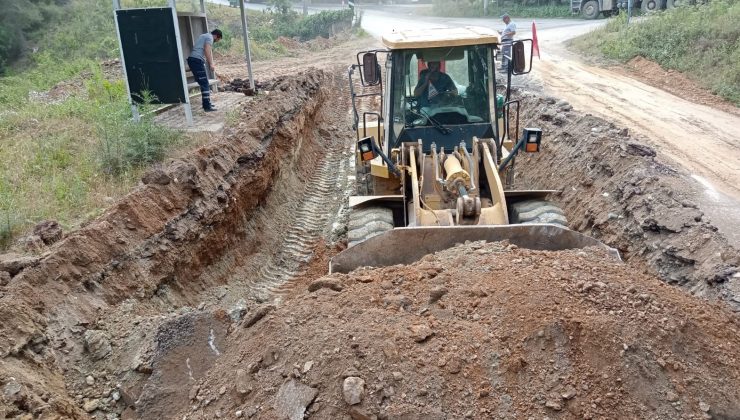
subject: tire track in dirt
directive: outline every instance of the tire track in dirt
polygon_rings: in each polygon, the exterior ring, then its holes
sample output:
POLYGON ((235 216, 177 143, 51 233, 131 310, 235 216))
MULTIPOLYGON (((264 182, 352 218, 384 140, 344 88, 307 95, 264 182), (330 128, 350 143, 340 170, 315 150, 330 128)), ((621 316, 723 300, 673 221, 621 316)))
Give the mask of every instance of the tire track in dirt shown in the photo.
POLYGON ((327 153, 322 164, 307 182, 302 199, 296 206, 294 222, 287 230, 280 246, 280 252, 270 259, 268 263, 262 266, 256 278, 249 283, 250 291, 258 301, 267 301, 273 295, 279 300, 282 295, 289 292, 292 287, 291 280, 305 272, 305 264, 311 261, 313 254, 313 247, 321 238, 322 234, 333 222, 334 208, 339 206, 344 195, 340 193, 348 188, 348 166, 347 152, 352 144, 348 136, 341 148, 326 148, 327 153))

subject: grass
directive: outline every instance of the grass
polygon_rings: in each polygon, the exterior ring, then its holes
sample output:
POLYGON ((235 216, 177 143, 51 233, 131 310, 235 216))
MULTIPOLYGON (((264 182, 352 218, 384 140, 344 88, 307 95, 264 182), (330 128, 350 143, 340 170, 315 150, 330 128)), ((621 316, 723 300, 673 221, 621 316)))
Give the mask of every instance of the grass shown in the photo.
MULTIPOLYGON (((132 189, 149 166, 196 144, 203 144, 209 138, 201 135, 183 135, 154 124, 149 116, 140 123, 132 122, 122 76, 115 71, 105 74, 100 60, 119 57, 110 1, 90 0, 71 0, 55 22, 47 22, 40 38, 32 40, 38 51, 10 64, 5 76, 0 78, 0 220, 0 250, 5 249, 37 223, 46 219, 57 220, 67 231, 98 215, 114 201, 132 189), (61 91, 65 94, 56 97, 50 93, 61 91)), ((325 14, 305 20, 294 14, 283 16, 282 26, 276 25, 276 14, 249 11, 252 54, 255 59, 267 59, 290 54, 277 40, 280 35, 310 36, 311 31, 321 31, 337 19, 347 19, 342 14, 325 14)), ((220 26, 226 34, 224 42, 215 44, 216 51, 243 56, 239 10, 207 3, 212 26, 220 26)), ((123 0, 124 7, 165 6, 167 0, 123 0)), ((198 6, 199 0, 179 0, 177 10, 192 11, 198 6)))
MULTIPOLYGON (((40 221, 46 219, 55 219, 67 228, 73 227, 98 214, 113 201, 131 189, 147 166, 164 158, 168 151, 189 143, 180 134, 156 125, 147 117, 140 123, 134 123, 130 118, 130 111, 121 81, 108 82, 98 68, 93 67, 83 87, 78 87, 71 97, 57 103, 26 100, 12 108, 3 103, 3 112, 0 118, 0 158, 4 163, 0 168, 0 247, 6 248, 14 238, 40 221)), ((3 78, 2 83, 9 83, 21 77, 3 78)))
POLYGON ((625 14, 613 18, 602 28, 573 40, 572 47, 590 56, 595 52, 605 58, 625 62, 635 57, 640 56, 653 60, 665 68, 683 72, 714 93, 740 107, 740 24, 740 2, 729 0, 715 0, 707 4, 683 7, 665 11, 627 26, 625 14))
MULTIPOLYGON (((487 15, 496 19, 505 12, 516 18, 545 18, 572 17, 568 3, 526 6, 519 3, 512 3, 508 4, 504 7, 489 3, 487 11, 487 15)), ((430 13, 436 16, 463 17, 484 17, 482 0, 465 1, 449 0, 434 0, 432 9, 430 13)))

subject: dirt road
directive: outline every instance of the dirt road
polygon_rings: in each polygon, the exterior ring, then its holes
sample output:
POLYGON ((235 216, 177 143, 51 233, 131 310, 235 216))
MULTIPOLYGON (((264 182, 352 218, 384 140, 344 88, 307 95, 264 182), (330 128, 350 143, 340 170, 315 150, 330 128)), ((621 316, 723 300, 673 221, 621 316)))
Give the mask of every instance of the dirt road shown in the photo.
POLYGON ((715 108, 693 102, 687 89, 687 97, 683 98, 606 68, 590 65, 566 49, 565 41, 593 29, 591 25, 569 26, 544 30, 538 33, 544 46, 541 61, 537 62, 537 74, 546 92, 568 101, 579 111, 592 113, 629 127, 634 134, 641 135, 660 152, 688 171, 695 180, 703 186, 706 211, 735 244, 740 239, 735 231, 740 221, 740 213, 737 209, 740 202, 740 138, 735 130, 740 126, 740 116, 715 108))
MULTIPOLYGON (((736 228, 740 222, 740 138, 736 131, 740 124, 740 112, 734 114, 693 102, 691 97, 681 97, 638 81, 623 72, 587 64, 582 58, 569 51, 565 44, 568 40, 594 29, 606 22, 560 19, 537 19, 538 36, 541 52, 541 60, 536 60, 532 77, 526 80, 527 84, 538 84, 547 94, 569 101, 576 110, 593 114, 629 128, 633 134, 640 136, 692 176, 704 191, 704 210, 722 232, 736 245, 740 244, 740 236, 736 228)), ((396 12, 391 14, 380 10, 367 10, 363 18, 363 27, 377 38, 390 29, 402 27, 479 25, 499 28, 502 24, 495 18, 456 18, 452 19, 412 16, 407 13, 396 12)), ((531 38, 531 19, 519 19, 518 37, 531 38)))

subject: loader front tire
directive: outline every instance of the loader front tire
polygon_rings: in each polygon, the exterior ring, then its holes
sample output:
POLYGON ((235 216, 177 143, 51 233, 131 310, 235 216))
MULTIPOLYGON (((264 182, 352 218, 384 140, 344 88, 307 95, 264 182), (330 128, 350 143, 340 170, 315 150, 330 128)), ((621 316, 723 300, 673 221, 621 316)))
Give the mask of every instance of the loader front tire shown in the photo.
POLYGON ((515 224, 527 224, 544 223, 557 225, 567 228, 567 220, 562 209, 554 203, 543 200, 527 200, 515 203, 509 206, 510 214, 510 223, 515 224))
POLYGON ((382 207, 366 207, 352 210, 349 217, 348 230, 348 247, 351 247, 394 228, 393 217, 393 213, 391 209, 382 207))

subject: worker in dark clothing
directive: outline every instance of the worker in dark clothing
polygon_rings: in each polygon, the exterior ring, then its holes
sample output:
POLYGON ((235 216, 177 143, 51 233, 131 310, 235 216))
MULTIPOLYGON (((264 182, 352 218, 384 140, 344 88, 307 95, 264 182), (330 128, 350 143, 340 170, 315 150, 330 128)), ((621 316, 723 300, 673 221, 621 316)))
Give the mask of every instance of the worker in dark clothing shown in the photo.
POLYGON ((213 43, 218 42, 222 39, 222 32, 216 29, 211 32, 200 35, 197 39, 189 57, 187 58, 188 65, 200 88, 202 96, 202 101, 203 109, 207 112, 217 111, 212 105, 210 99, 210 88, 206 68, 206 64, 215 73, 215 66, 213 61, 212 50, 213 43))
POLYGON ((457 95, 458 92, 454 82, 450 76, 440 71, 441 66, 439 61, 429 61, 427 64, 427 69, 422 70, 420 74, 419 81, 414 91, 414 96, 418 98, 420 106, 427 106, 438 102, 446 94, 450 94, 457 95))

